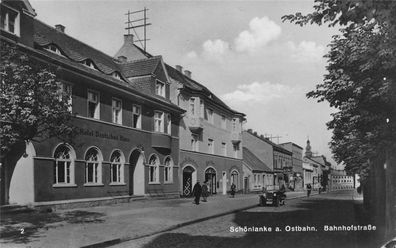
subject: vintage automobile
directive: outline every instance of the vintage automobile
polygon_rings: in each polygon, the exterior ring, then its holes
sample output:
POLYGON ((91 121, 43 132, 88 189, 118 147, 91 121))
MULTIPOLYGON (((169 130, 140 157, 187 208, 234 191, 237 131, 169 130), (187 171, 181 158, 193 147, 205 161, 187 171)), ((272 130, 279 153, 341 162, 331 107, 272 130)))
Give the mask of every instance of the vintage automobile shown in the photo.
POLYGON ((286 195, 284 194, 285 193, 280 191, 279 186, 267 186, 259 196, 259 205, 261 206, 265 206, 269 205, 278 207, 278 206, 286 204, 285 203, 285 201, 286 195))

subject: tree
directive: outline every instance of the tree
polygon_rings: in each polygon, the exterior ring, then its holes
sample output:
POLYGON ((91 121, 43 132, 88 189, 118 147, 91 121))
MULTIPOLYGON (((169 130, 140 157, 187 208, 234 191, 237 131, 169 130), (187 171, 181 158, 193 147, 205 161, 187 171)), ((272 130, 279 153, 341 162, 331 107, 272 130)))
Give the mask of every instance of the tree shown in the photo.
POLYGON ((330 50, 326 56, 328 60, 327 71, 323 83, 317 84, 316 89, 306 94, 308 98, 315 98, 319 101, 326 101, 338 111, 332 115, 332 120, 326 124, 333 132, 332 140, 330 146, 337 162, 344 162, 349 173, 360 173, 363 179, 367 175, 369 160, 387 152, 396 151, 396 27, 396 1, 377 1, 355 0, 340 1, 326 0, 315 0, 313 13, 305 15, 299 13, 283 16, 281 20, 292 22, 302 26, 309 24, 316 24, 321 25, 326 23, 330 26, 339 26, 340 34, 334 36, 329 46, 330 50))
MULTIPOLYGON (((10 156, 19 156, 24 153, 26 142, 40 142, 53 137, 57 137, 63 140, 69 139, 73 137, 73 128, 71 124, 71 116, 69 100, 71 96, 70 92, 66 92, 63 84, 57 78, 54 72, 56 69, 34 60, 17 48, 16 45, 1 41, 1 62, 0 67, 1 79, 0 108, 0 122, 1 126, 0 131, 0 150, 2 166, 2 171, 6 165, 13 169, 14 164, 7 164, 6 161, 16 161, 15 158, 10 158, 10 156)), ((2 184, 2 188, 7 186, 2 184)), ((2 175, 4 178, 4 171, 2 175)))

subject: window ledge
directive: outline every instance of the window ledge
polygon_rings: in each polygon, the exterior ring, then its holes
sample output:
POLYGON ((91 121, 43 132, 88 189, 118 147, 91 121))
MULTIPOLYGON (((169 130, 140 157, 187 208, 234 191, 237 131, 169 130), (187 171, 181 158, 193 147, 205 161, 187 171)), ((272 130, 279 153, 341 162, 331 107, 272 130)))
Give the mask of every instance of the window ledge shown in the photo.
POLYGON ((171 181, 168 181, 164 182, 164 184, 173 184, 173 182, 171 181))
POLYGON ((100 183, 86 183, 82 186, 91 187, 100 186, 104 186, 104 184, 100 183))
POLYGON ((124 186, 127 184, 125 183, 117 182, 113 182, 108 185, 113 186, 124 186))
POLYGON ((147 184, 152 185, 159 185, 162 183, 158 182, 150 182, 147 184))
POLYGON ((60 184, 53 184, 53 187, 56 188, 64 188, 73 187, 77 187, 77 185, 75 184, 71 184, 73 183, 65 184, 67 183, 63 184, 59 183, 60 184))

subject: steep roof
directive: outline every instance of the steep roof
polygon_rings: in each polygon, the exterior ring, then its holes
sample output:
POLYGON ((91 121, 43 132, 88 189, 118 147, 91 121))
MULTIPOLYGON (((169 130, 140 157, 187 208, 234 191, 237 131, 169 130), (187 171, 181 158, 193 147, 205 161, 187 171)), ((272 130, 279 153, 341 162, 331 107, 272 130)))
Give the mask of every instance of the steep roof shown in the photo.
POLYGON ((284 148, 280 145, 278 145, 268 139, 269 138, 262 137, 253 133, 252 131, 249 131, 250 129, 248 131, 244 130, 243 132, 245 132, 265 142, 269 144, 273 147, 273 149, 287 154, 290 155, 292 155, 292 152, 284 148))
POLYGON ((179 82, 185 87, 193 91, 201 93, 216 104, 234 113, 235 114, 239 114, 243 116, 245 116, 245 114, 236 111, 232 109, 219 98, 214 94, 207 88, 201 84, 190 78, 186 76, 182 73, 176 69, 171 66, 166 64, 166 68, 170 77, 179 82))
POLYGON ((116 71, 121 72, 121 70, 117 63, 108 55, 80 41, 69 36, 63 32, 58 31, 54 28, 34 18, 34 42, 41 47, 46 46, 52 44, 56 45, 64 54, 68 58, 76 62, 80 62, 84 61, 88 59, 93 61, 93 63, 97 66, 99 70, 106 74, 110 74, 116 71))
POLYGON ((272 171, 267 165, 251 152, 248 148, 244 147, 243 148, 243 162, 244 162, 250 166, 253 170, 253 171, 264 172, 272 172, 272 171))
POLYGON ((120 66, 126 77, 135 77, 149 75, 153 74, 155 70, 160 63, 161 61, 161 57, 159 56, 154 56, 156 57, 142 59, 120 64, 120 66))

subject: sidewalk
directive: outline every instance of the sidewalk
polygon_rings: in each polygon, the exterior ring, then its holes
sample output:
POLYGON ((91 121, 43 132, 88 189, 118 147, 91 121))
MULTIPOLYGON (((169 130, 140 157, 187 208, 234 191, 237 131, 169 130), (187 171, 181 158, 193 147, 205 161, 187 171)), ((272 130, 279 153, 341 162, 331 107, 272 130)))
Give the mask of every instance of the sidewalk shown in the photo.
MULTIPOLYGON (((113 244, 126 240, 130 240, 174 229, 178 227, 227 214, 240 210, 250 208, 258 205, 258 194, 248 194, 246 195, 238 195, 234 198, 221 195, 208 198, 208 202, 204 202, 199 205, 192 204, 193 199, 145 200, 108 206, 104 206, 58 211, 54 213, 23 213, 5 216, 1 216, 1 232, 0 247, 81 247, 85 246, 98 247, 104 243, 113 244)), ((287 192, 287 199, 291 199, 305 196, 306 192, 287 192)))

